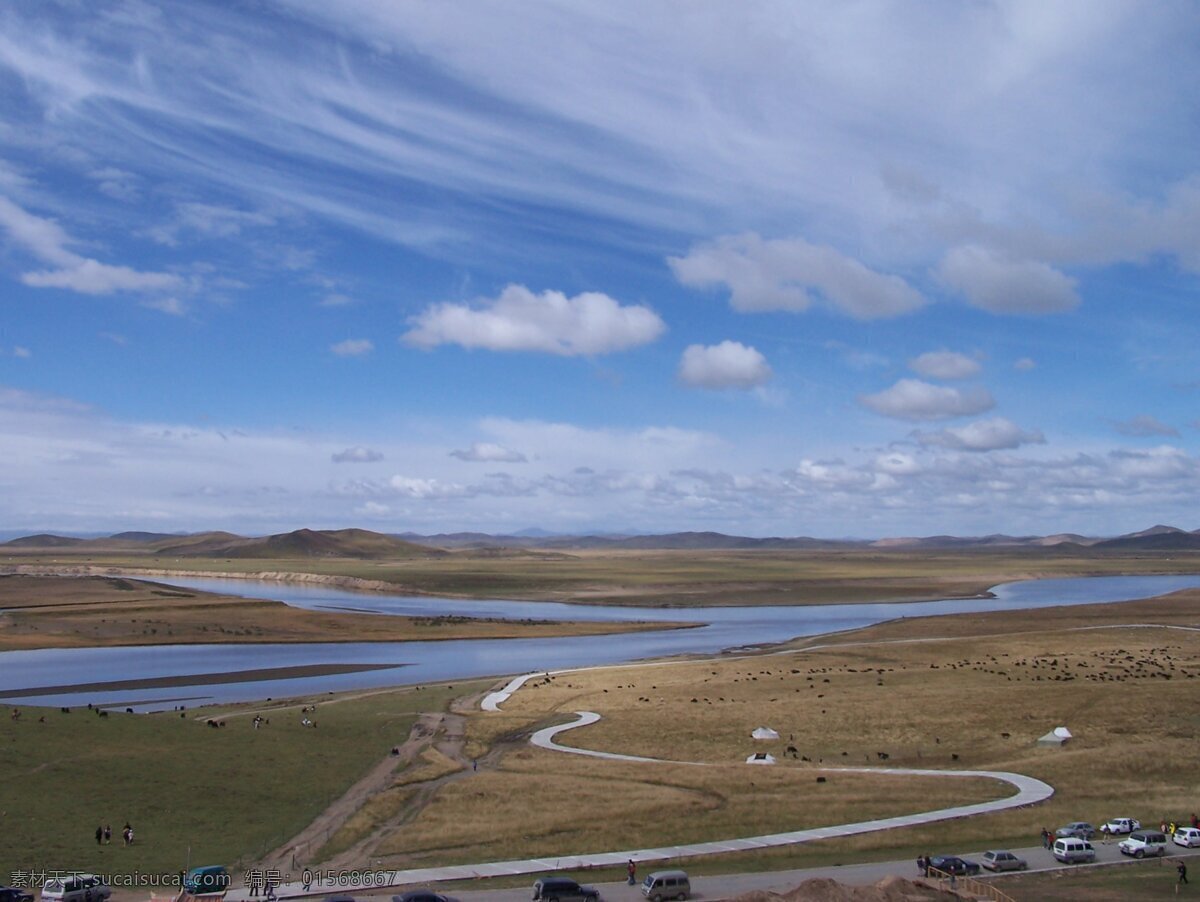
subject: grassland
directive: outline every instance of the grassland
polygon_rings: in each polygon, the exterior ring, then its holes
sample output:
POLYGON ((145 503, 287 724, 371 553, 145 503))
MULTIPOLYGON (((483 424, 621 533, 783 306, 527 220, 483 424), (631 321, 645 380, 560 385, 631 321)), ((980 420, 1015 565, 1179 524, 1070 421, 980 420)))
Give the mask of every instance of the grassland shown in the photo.
POLYGON ((1103 606, 966 617, 936 642, 946 618, 885 624, 816 649, 756 657, 574 672, 519 690, 500 715, 475 715, 468 726, 473 751, 582 709, 602 713, 601 723, 569 734, 569 745, 679 760, 737 762, 761 746, 748 739, 754 726, 769 724, 785 737, 772 751, 783 759, 769 778, 734 767, 708 785, 674 767, 577 761, 573 757, 528 749, 513 755, 486 781, 464 781, 447 788, 436 805, 382 845, 392 865, 465 857, 467 849, 520 857, 558 849, 601 850, 707 840, 869 818, 899 809, 916 810, 974 798, 984 787, 937 779, 919 785, 904 778, 871 777, 861 793, 846 776, 830 773, 838 791, 821 796, 812 779, 821 765, 880 765, 879 752, 889 755, 885 765, 1017 771, 1043 779, 1058 790, 1047 804, 957 822, 874 834, 772 852, 746 853, 689 865, 697 870, 801 866, 1000 845, 1033 845, 1041 828, 1079 819, 1098 821, 1127 811, 1147 822, 1183 817, 1196 805, 1190 761, 1200 729, 1200 632, 1168 627, 1200 625, 1200 593, 1190 591, 1158 600, 1103 606), (1068 725, 1077 737, 1062 749, 1038 748, 1036 738, 1058 725, 1068 725), (502 846, 492 839, 515 817, 527 828, 502 846), (682 812, 685 817, 646 818, 646 811, 682 812), (796 759, 782 756, 788 743, 798 748, 796 759), (574 818, 559 814, 567 797, 574 818), (1110 628, 1078 629, 1080 623, 1110 628))
MULTIPOLYGON (((366 770, 388 756, 390 748, 406 739, 419 713, 446 709, 453 697, 475 688, 470 684, 401 689, 336 699, 330 697, 155 714, 98 716, 85 708, 61 710, 22 707, 20 718, 0 717, 0 770, 5 780, 0 827, 0 861, 11 870, 71 869, 116 874, 174 874, 190 863, 232 863, 256 859, 304 828, 366 770), (93 835, 98 824, 112 824, 113 844, 97 845, 93 835), (127 819, 135 828, 135 845, 123 848, 119 833, 127 819), (319 728, 302 727, 300 707, 315 704, 317 709, 306 714, 319 728), (270 722, 255 730, 251 717, 256 711, 270 722), (222 728, 207 726, 208 718, 226 724, 222 728)), ((147 898, 144 891, 126 898, 147 898)))
POLYGON ((0 566, 42 568, 54 571, 102 567, 125 573, 134 568, 214 574, 304 574, 308 578, 365 581, 397 593, 634 605, 801 604, 976 596, 997 583, 1026 578, 1122 574, 1200 572, 1200 552, 1102 552, 1085 548, 984 548, 938 551, 847 550, 641 551, 616 550, 487 552, 465 550, 424 556, 373 559, 322 557, 254 558, 173 557, 125 552, 120 554, 83 553, 60 549, 53 552, 0 548, 0 566))
POLYGON ((279 602, 219 595, 137 580, 106 577, 67 577, 8 575, 0 579, 0 651, 29 648, 210 643, 411 641, 486 638, 491 639, 611 633, 656 627, 677 628, 676 624, 586 623, 433 616, 407 617, 298 609, 279 602))

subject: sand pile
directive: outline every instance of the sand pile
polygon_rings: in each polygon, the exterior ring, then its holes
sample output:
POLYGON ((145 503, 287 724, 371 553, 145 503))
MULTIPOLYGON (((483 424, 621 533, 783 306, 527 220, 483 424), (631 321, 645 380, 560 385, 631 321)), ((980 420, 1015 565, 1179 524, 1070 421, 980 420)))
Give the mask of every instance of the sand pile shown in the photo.
POLYGON ((731 898, 726 902, 947 902, 960 899, 958 894, 890 875, 871 886, 848 886, 828 878, 814 878, 806 881, 785 894, 760 891, 754 891, 731 898))

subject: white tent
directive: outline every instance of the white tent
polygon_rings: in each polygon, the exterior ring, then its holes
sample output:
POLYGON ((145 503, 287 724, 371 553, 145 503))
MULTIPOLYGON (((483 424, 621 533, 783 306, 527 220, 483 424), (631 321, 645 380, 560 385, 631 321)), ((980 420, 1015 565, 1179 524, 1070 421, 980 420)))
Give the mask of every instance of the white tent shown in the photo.
POLYGON ((770 754, 761 752, 753 754, 746 759, 746 764, 772 765, 776 763, 776 759, 770 754))
POLYGON ((778 732, 766 726, 761 726, 752 732, 752 738, 756 740, 778 740, 780 737, 778 732))
POLYGON ((1054 735, 1064 740, 1068 740, 1072 738, 1072 735, 1068 728, 1061 726, 1054 729, 1054 735))
POLYGON ((1067 736, 1059 735, 1058 731, 1054 730, 1040 737, 1037 741, 1037 746, 1054 747, 1060 747, 1066 743, 1069 737, 1069 732, 1067 736))

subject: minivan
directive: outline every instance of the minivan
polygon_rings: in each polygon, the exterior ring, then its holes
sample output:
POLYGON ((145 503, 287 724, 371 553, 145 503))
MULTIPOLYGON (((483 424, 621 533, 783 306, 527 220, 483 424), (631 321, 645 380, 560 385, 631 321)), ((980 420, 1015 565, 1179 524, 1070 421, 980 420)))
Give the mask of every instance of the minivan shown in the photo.
POLYGON ((225 892, 230 886, 230 877, 225 867, 217 865, 193 867, 185 876, 182 887, 185 892, 192 895, 220 894, 225 892))
POLYGON ((1166 849, 1167 838, 1164 833, 1153 831, 1135 831, 1119 843, 1119 848, 1122 853, 1140 859, 1146 856, 1164 856, 1166 849))
POLYGON ((1090 842, 1076 837, 1061 837, 1054 841, 1052 851, 1055 858, 1059 861, 1065 863, 1091 862, 1095 860, 1095 850, 1090 842))
POLYGON ((99 877, 89 874, 72 874, 70 875, 48 879, 43 885, 41 891, 41 899, 45 902, 102 902, 108 898, 111 893, 110 888, 102 882, 99 877))
POLYGON ((653 902, 662 902, 667 899, 688 900, 691 890, 688 874, 681 870, 667 870, 653 872, 646 876, 641 886, 641 893, 653 902))

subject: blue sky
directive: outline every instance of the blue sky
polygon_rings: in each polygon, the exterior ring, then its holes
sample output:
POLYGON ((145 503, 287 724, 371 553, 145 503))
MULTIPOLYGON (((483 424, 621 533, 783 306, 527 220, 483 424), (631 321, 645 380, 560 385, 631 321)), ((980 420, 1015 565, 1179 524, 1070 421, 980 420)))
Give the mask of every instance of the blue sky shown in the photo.
POLYGON ((367 0, 162 4, 17 1, 0 11, 0 527, 14 531, 231 530, 246 533, 357 526, 384 531, 713 530, 749 535, 884 536, 948 533, 1122 533, 1165 522, 1193 529, 1198 491, 1200 238, 1200 9, 1191 4, 1090 2, 773 3, 426 3, 367 0))

